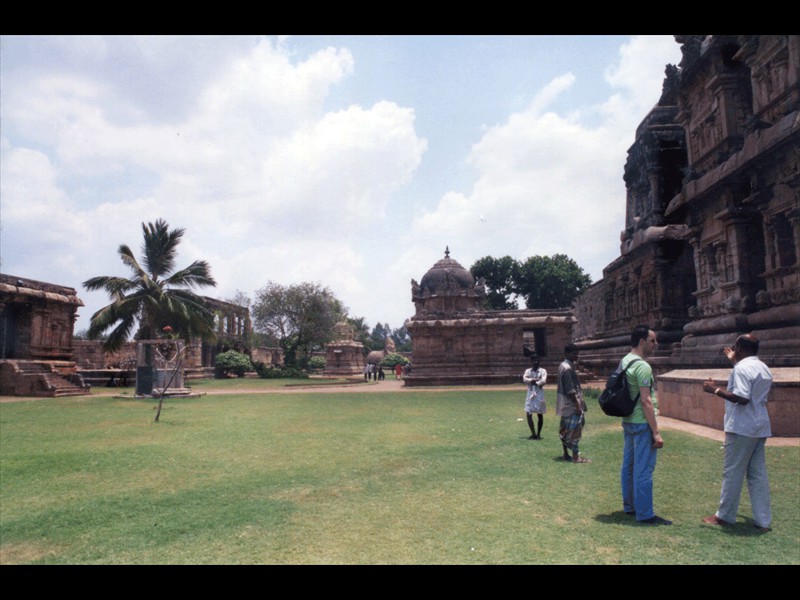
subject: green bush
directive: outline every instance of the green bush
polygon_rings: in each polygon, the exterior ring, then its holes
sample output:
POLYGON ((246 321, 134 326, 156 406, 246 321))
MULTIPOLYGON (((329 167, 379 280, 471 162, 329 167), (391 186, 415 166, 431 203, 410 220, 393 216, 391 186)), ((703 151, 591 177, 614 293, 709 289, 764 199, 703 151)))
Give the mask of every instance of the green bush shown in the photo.
POLYGON ((234 350, 230 350, 220 354, 216 358, 215 367, 215 378, 223 378, 235 373, 236 377, 242 377, 245 372, 253 369, 252 362, 248 356, 234 350))
POLYGON ((325 357, 319 356, 313 356, 308 362, 308 369, 311 371, 320 371, 324 369, 326 365, 326 361, 325 357))
POLYGON ((388 354, 381 360, 380 365, 384 367, 392 368, 393 369, 397 364, 404 365, 408 364, 409 362, 406 358, 399 354, 395 353, 388 354))

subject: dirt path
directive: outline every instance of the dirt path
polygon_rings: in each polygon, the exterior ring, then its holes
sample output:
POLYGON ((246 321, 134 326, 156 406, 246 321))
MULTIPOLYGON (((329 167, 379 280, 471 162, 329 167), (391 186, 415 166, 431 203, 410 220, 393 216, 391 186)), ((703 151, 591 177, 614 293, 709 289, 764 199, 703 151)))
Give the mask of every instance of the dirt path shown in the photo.
MULTIPOLYGON (((211 387, 202 389, 201 393, 205 395, 220 395, 262 393, 321 393, 367 393, 450 392, 463 390, 475 391, 486 390, 488 386, 405 387, 403 380, 388 379, 375 383, 354 382, 350 384, 332 385, 299 385, 290 387, 243 390, 217 389, 211 387)), ((719 430, 671 418, 660 416, 659 421, 660 427, 666 430, 676 430, 690 433, 723 442, 725 433, 719 430)), ((767 446, 800 446, 800 437, 774 437, 767 440, 767 446)), ((40 400, 47 400, 47 398, 27 398, 0 396, 0 403, 40 400)), ((521 385, 489 386, 494 390, 520 391, 524 395, 521 385)), ((113 396, 118 392, 110 388, 106 390, 95 390, 94 395, 113 396)))

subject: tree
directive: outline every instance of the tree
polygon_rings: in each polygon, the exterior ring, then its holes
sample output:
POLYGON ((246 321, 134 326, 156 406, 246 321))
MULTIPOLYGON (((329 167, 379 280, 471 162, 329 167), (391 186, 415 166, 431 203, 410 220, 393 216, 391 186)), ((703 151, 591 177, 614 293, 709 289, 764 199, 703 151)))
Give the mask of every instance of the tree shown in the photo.
POLYGON ((591 283, 591 277, 582 270, 574 260, 563 254, 556 254, 551 257, 541 256, 530 257, 520 264, 517 274, 515 288, 516 293, 525 298, 526 308, 547 309, 569 307, 573 302, 591 283))
POLYGON ((399 354, 395 353, 388 353, 380 362, 381 366, 393 369, 397 364, 404 365, 409 363, 408 359, 399 354))
POLYGON ((516 287, 515 282, 519 265, 512 257, 506 256, 498 259, 490 256, 485 256, 474 263, 469 270, 476 279, 483 278, 487 292, 484 305, 489 310, 505 310, 519 308, 514 296, 516 287))
POLYGON ((306 364, 313 349, 322 346, 332 339, 334 327, 345 315, 345 310, 342 304, 329 289, 314 283, 303 283, 286 286, 270 281, 266 286, 256 292, 256 297, 252 309, 255 328, 276 340, 283 350, 285 365, 292 367, 301 367, 306 364))
POLYGON ((345 321, 352 326, 354 333, 354 341, 361 342, 366 352, 371 348, 370 338, 370 331, 364 317, 347 317, 345 321))
POLYGON ((391 335, 391 329, 388 324, 382 325, 379 321, 372 330, 370 338, 370 346, 371 350, 383 350, 385 347, 387 336, 391 335))
POLYGON ((397 352, 412 352, 412 341, 405 324, 398 328, 393 330, 391 336, 394 341, 397 352))
POLYGON ((88 291, 105 290, 113 302, 92 315, 88 335, 92 339, 96 339, 111 328, 102 346, 108 351, 118 350, 129 338, 138 322, 138 339, 152 339, 167 326, 186 341, 195 336, 210 340, 214 335, 214 317, 202 298, 188 289, 216 285, 206 261, 195 261, 184 269, 174 271, 177 248, 185 232, 181 227, 170 230, 166 222, 160 219, 153 223, 142 224, 144 242, 141 249, 143 258, 141 265, 127 245, 121 244, 118 249, 121 260, 133 273, 132 277, 100 276, 85 281, 83 285, 88 291))
POLYGON ((225 299, 225 302, 239 306, 244 307, 249 309, 252 303, 251 299, 246 293, 241 291, 237 289, 233 297, 225 299))

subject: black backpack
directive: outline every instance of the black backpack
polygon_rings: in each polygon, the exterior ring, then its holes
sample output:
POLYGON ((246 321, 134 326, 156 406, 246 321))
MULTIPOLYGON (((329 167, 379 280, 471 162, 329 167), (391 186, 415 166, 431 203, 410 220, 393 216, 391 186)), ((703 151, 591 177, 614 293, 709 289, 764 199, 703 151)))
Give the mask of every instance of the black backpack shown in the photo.
POLYGON ((629 387, 626 372, 629 367, 641 359, 634 359, 623 370, 621 365, 609 376, 605 388, 598 398, 601 410, 607 415, 611 416, 624 417, 628 416, 632 413, 639 398, 639 394, 633 399, 630 398, 629 387))

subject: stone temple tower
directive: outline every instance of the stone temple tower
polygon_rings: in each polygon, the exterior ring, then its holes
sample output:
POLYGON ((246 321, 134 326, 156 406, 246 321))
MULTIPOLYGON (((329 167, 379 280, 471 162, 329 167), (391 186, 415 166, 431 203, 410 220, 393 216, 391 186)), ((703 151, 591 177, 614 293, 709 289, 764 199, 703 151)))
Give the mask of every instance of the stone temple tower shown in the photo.
POLYGON ((482 282, 476 282, 472 274, 454 259, 450 258, 449 246, 445 251, 445 257, 437 261, 423 276, 420 283, 412 279, 412 297, 416 310, 416 317, 439 317, 478 312, 483 310, 482 303, 485 292, 482 282))

